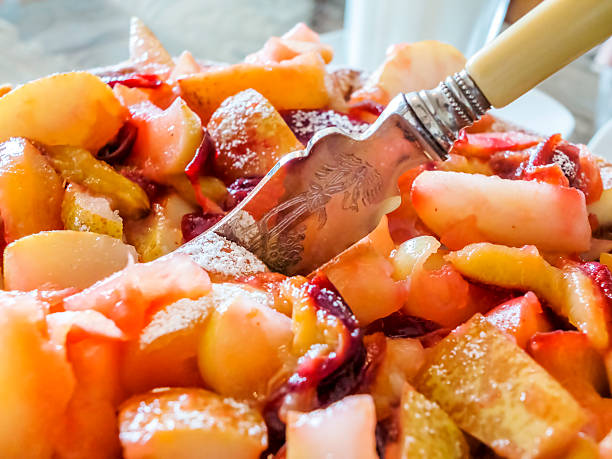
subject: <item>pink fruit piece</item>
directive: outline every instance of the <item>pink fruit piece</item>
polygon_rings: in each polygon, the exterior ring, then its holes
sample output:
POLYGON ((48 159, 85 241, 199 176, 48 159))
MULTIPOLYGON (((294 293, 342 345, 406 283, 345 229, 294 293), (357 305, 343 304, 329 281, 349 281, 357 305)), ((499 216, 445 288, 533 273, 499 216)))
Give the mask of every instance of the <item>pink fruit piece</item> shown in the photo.
POLYGON ((475 228, 486 241, 510 246, 535 245, 540 249, 565 253, 582 252, 590 247, 591 233, 584 195, 579 190, 532 181, 502 179, 498 177, 443 171, 424 171, 415 178, 411 192, 411 200, 418 215, 429 228, 440 236, 471 215, 476 217, 475 228))
POLYGON ((118 327, 129 337, 137 336, 145 322, 146 316, 166 305, 183 298, 196 299, 208 293, 211 287, 210 279, 206 272, 186 255, 178 254, 165 259, 139 264, 133 264, 80 292, 63 300, 65 310, 96 310, 114 320, 118 327))
POLYGON ((606 265, 596 262, 587 262, 580 266, 581 270, 587 274, 591 279, 600 289, 603 294, 606 298, 611 308, 612 306, 612 275, 609 269, 606 265))
POLYGON ((338 112, 333 110, 318 109, 316 110, 288 110, 281 112, 281 115, 299 141, 305 146, 312 136, 319 130, 330 127, 336 127, 349 134, 354 135, 362 133, 369 127, 369 123, 363 121, 356 117, 338 112))
POLYGON ((187 242, 193 239, 213 226, 223 218, 223 214, 214 214, 199 212, 184 214, 181 223, 181 229, 184 241, 187 242))

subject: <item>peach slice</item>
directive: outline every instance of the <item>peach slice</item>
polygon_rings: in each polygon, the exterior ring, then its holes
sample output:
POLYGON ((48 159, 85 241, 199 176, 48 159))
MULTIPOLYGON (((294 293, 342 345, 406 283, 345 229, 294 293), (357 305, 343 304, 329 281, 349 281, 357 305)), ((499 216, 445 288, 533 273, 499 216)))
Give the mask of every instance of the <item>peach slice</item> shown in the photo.
POLYGON ((115 321, 118 326, 129 337, 137 336, 145 323, 145 316, 182 298, 197 299, 207 294, 211 287, 210 280, 206 272, 184 254, 174 254, 166 259, 140 264, 130 264, 122 270, 98 282, 86 289, 64 299, 65 310, 83 310, 92 309, 100 312, 115 321))
POLYGON ((528 292, 523 296, 514 298, 496 307, 485 315, 487 320, 501 330, 513 337, 521 348, 525 349, 529 340, 535 333, 548 331, 552 328, 543 311, 540 303, 536 295, 532 292, 528 292))
POLYGON ((436 403, 429 400, 406 383, 402 393, 399 416, 400 424, 399 440, 402 458, 451 458, 462 459, 470 457, 468 445, 462 432, 453 421, 436 403))
POLYGON ((113 237, 89 232, 64 230, 37 233, 20 239, 8 245, 4 253, 4 284, 6 289, 15 290, 29 290, 47 288, 62 289, 72 287, 79 289, 85 288, 125 267, 137 257, 134 248, 113 237))
POLYGON ((124 403, 120 411, 119 420, 120 438, 123 448, 123 454, 126 459, 143 459, 147 458, 170 459, 180 458, 189 459, 201 458, 203 454, 209 459, 257 459, 267 446, 267 430, 261 415, 246 404, 197 388, 175 388, 171 389, 159 389, 130 399, 124 403))
POLYGON ((386 105, 393 97, 401 92, 408 92, 432 88, 448 76, 461 70, 464 66, 466 61, 464 55, 451 45, 433 40, 411 43, 402 43, 394 45, 388 49, 386 59, 370 77, 364 88, 355 92, 351 98, 351 103, 363 100, 371 100, 386 105))
POLYGON ((145 177, 157 182, 166 183, 174 176, 184 173, 186 166, 193 158, 203 138, 202 125, 199 118, 186 104, 181 98, 177 98, 166 110, 162 110, 150 103, 143 103, 130 107, 133 123, 138 129, 138 134, 128 159, 128 164, 138 167, 145 177))
POLYGON ((377 458, 374 433, 376 425, 374 402, 369 394, 347 396, 325 408, 305 413, 294 411, 289 411, 287 417, 287 432, 286 455, 287 459, 304 459, 330 457, 360 459, 373 459, 377 458))
POLYGON ((43 155, 28 141, 24 139, 14 138, 0 144, 0 210, 2 217, 4 229, 4 238, 7 243, 22 237, 42 231, 62 228, 60 212, 63 190, 62 181, 43 155))
POLYGON ((465 324, 458 328, 432 348, 426 366, 417 379, 416 386, 424 395, 439 404, 460 428, 485 443, 501 456, 512 458, 539 457, 562 451, 586 421, 586 415, 580 406, 562 386, 504 334, 478 313, 465 324))
POLYGON ((291 60, 264 65, 258 64, 241 63, 225 67, 211 68, 199 74, 189 76, 179 79, 181 95, 189 105, 200 117, 203 123, 207 123, 213 113, 225 99, 242 91, 251 88, 263 95, 277 110, 294 109, 315 109, 325 107, 330 99, 326 87, 326 72, 324 62, 318 53, 312 52, 298 56, 291 60))
POLYGON ((75 382, 72 370, 67 360, 65 347, 52 342, 48 337, 43 304, 36 300, 34 295, 21 293, 0 292, 0 402, 3 408, 3 414, 0 418, 0 456, 7 458, 49 458, 54 454, 52 445, 74 389, 75 382))
POLYGON ((249 89, 227 98, 213 114, 207 127, 210 134, 214 139, 217 147, 214 163, 218 174, 228 183, 232 182, 240 177, 263 176, 286 154, 304 148, 280 115, 268 100, 254 89, 249 89))
POLYGON ((240 284, 225 283, 212 285, 211 293, 196 300, 182 299, 163 308, 155 313, 136 339, 128 343, 125 350, 122 367, 123 382, 127 390, 132 393, 140 393, 157 387, 174 386, 187 387, 201 385, 202 381, 198 367, 197 356, 201 334, 213 311, 224 308, 240 296, 245 296, 257 303, 264 305, 271 303, 273 300, 268 293, 240 284))
POLYGON ((248 398, 260 399, 269 393, 269 380, 281 367, 289 350, 293 336, 291 319, 284 315, 246 295, 239 295, 233 302, 215 311, 204 328, 199 344, 198 353, 198 360, 201 376, 206 385, 218 393, 243 399, 248 398))
POLYGON ((514 248, 486 243, 471 244, 460 251, 450 253, 447 258, 459 272, 466 276, 483 283, 507 288, 531 291, 547 302, 558 314, 568 318, 571 323, 588 336, 591 343, 598 349, 606 349, 609 343, 608 318, 610 313, 608 304, 599 289, 587 275, 577 267, 567 263, 563 269, 556 268, 547 263, 534 246, 526 246, 522 248, 514 248))
POLYGON ((401 285, 393 279, 394 266, 389 258, 394 245, 389 234, 387 218, 383 217, 375 230, 371 233, 322 266, 318 271, 323 272, 335 287, 354 313, 361 326, 365 326, 375 320, 389 315, 402 307, 401 285))
POLYGON ((84 72, 71 72, 73 73, 57 74, 32 81, 14 89, 0 99, 0 142, 12 137, 23 137, 49 145, 69 145, 81 147, 91 151, 96 151, 113 139, 127 118, 127 111, 119 102, 108 85, 94 75, 84 72))
POLYGON ((438 235, 442 235, 470 215, 476 216, 476 231, 489 242, 517 246, 532 244, 543 250, 562 252, 582 252, 589 249, 591 232, 583 193, 573 188, 567 188, 534 181, 511 180, 474 174, 440 171, 425 171, 414 179, 411 194, 411 199, 419 217, 438 235))

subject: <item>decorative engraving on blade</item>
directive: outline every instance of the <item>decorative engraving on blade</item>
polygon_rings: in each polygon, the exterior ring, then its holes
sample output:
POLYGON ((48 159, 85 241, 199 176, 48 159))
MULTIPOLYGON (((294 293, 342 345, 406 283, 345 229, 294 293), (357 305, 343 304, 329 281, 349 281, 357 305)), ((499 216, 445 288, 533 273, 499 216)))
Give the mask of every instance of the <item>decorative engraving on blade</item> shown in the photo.
POLYGON ((382 190, 383 182, 381 175, 372 165, 351 153, 341 152, 331 164, 327 164, 314 173, 314 179, 307 190, 283 202, 266 213, 260 220, 256 221, 245 211, 238 212, 235 217, 222 228, 224 235, 246 247, 262 259, 273 270, 283 272, 302 261, 307 227, 305 220, 312 215, 316 217, 318 230, 322 229, 327 221, 327 205, 335 195, 343 193, 341 205, 342 210, 359 211, 360 205, 365 206, 375 203, 377 197, 382 190))

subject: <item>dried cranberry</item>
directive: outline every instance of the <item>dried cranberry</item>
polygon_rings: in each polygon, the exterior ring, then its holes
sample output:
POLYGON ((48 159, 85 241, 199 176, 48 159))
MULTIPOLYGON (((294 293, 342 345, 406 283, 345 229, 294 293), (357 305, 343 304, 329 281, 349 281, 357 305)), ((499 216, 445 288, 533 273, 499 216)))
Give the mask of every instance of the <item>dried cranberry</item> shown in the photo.
POLYGON ((223 214, 205 214, 201 212, 195 212, 183 215, 181 222, 181 229, 184 241, 186 242, 191 240, 210 228, 223 218, 223 214))
POLYGON ((209 171, 211 170, 211 162, 216 150, 216 146, 214 141, 206 129, 204 129, 202 141, 198 147, 194 156, 185 169, 185 173, 192 183, 196 181, 201 176, 210 175, 209 171))
POLYGON ((608 267, 598 262, 588 262, 582 264, 580 267, 583 272, 587 274, 600 289, 602 293, 607 299, 609 304, 612 306, 612 275, 608 267))
POLYGON ((130 73, 109 73, 101 76, 101 79, 110 86, 113 87, 118 83, 131 88, 156 88, 162 85, 163 81, 160 77, 154 74, 130 73))
POLYGON ((439 324, 419 317, 408 315, 400 311, 398 311, 386 317, 377 320, 373 322, 366 328, 365 333, 369 334, 377 332, 382 332, 386 336, 394 338, 413 338, 420 337, 437 330, 441 328, 439 324))
POLYGON ((138 131, 136 127, 128 121, 121 128, 113 140, 103 147, 96 153, 96 157, 101 160, 111 163, 118 163, 125 159, 131 152, 132 147, 136 139, 138 131))
POLYGON ((261 181, 262 177, 249 177, 251 178, 241 177, 234 181, 228 188, 228 195, 224 204, 224 208, 229 211, 238 205, 257 185, 261 181))
POLYGON ((330 127, 336 127, 349 134, 358 134, 364 132, 369 126, 369 124, 349 115, 332 110, 326 110, 319 109, 315 110, 288 110, 281 112, 281 115, 296 137, 305 146, 313 135, 319 130, 330 127))
POLYGON ((399 428, 397 416, 390 416, 377 422, 375 431, 376 449, 380 459, 385 459, 385 451, 387 444, 392 443, 397 441, 399 437, 399 428))

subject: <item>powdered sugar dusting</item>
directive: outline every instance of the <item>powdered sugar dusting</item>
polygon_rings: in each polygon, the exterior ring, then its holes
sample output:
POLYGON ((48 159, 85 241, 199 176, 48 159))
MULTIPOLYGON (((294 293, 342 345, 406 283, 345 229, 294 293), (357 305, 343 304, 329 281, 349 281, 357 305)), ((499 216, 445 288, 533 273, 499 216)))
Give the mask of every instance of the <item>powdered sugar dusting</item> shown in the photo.
POLYGON ((335 127, 350 135, 356 135, 366 131, 370 124, 352 118, 342 113, 331 110, 296 110, 286 112, 282 115, 298 139, 304 144, 319 130, 330 127, 335 127))
POLYGON ((249 251, 235 243, 213 232, 207 232, 176 250, 185 253, 191 256, 194 261, 207 271, 212 280, 215 282, 232 279, 241 276, 249 275, 267 271, 265 264, 249 251))

